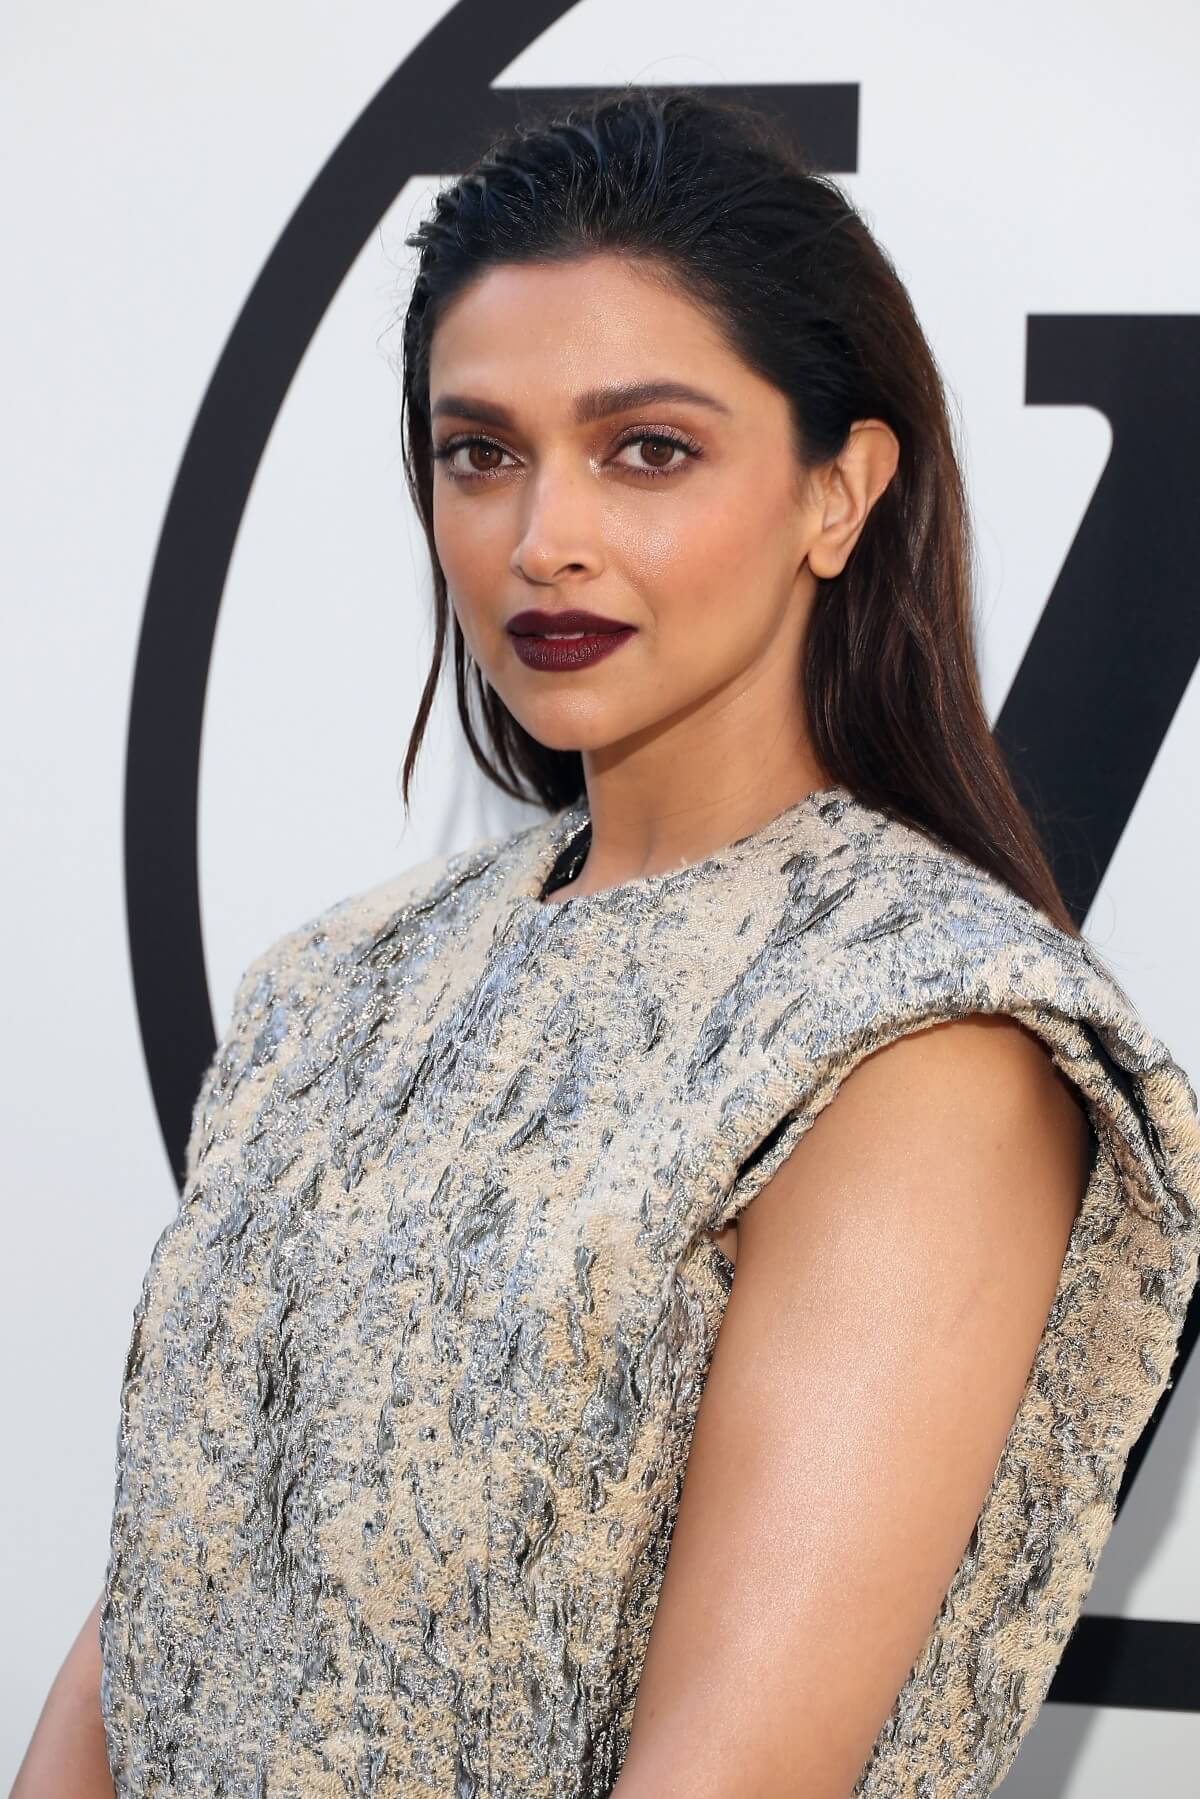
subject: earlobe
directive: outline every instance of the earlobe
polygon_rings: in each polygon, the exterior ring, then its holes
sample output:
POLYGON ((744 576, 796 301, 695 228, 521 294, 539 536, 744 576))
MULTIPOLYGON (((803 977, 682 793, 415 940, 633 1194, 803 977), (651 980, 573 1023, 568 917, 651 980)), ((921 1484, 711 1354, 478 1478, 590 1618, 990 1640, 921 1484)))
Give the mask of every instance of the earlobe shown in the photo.
POLYGON ((832 579, 841 573, 849 556, 851 545, 847 547, 844 554, 835 554, 827 543, 818 543, 811 547, 808 557, 808 564, 813 574, 819 579, 832 579))
POLYGON ((834 478, 837 494, 831 496, 822 524, 821 533, 809 549, 809 565, 815 576, 824 579, 833 578, 842 572, 861 531, 869 505, 864 505, 853 484, 845 480, 843 471, 839 471, 834 478))

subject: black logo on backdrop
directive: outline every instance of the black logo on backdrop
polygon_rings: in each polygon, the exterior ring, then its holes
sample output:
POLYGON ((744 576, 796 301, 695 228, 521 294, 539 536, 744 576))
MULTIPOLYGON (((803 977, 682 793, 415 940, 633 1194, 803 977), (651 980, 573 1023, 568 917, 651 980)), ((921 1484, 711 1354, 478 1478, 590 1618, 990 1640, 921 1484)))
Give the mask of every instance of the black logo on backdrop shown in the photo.
MULTIPOLYGON (((534 105, 575 99, 588 88, 492 88, 494 76, 569 9, 570 0, 523 0, 505 7, 459 0, 385 83, 330 157, 283 230, 240 312, 204 395, 170 497, 149 584, 132 691, 125 788, 125 851, 130 947, 135 991, 153 1096, 172 1166, 181 1169, 195 1095, 216 1044, 204 966, 199 903, 197 820, 201 731, 211 650, 228 566, 253 477, 291 381, 329 304, 364 243, 410 177, 465 166, 494 134, 534 105)), ((1196 447, 1174 424, 1200 395, 1200 319, 1157 316, 1030 318, 1026 402, 1037 405, 1091 405, 1105 414, 1113 430, 1113 451, 995 727, 1021 795, 1043 828, 1063 891, 1078 921, 1085 918, 1200 655, 1200 614, 1194 591, 1200 548, 1196 447)), ((1070 1641, 1047 1698, 1081 1703, 1200 1711, 1200 1625, 1084 1616, 1070 1641)), ((816 162, 835 175, 857 171, 859 89, 853 84, 722 87, 787 119, 816 162)), ((1129 1461, 1118 1510, 1162 1420, 1169 1388, 1129 1461)), ((1200 1328, 1200 1304, 1192 1305, 1174 1373, 1177 1382, 1200 1328)))

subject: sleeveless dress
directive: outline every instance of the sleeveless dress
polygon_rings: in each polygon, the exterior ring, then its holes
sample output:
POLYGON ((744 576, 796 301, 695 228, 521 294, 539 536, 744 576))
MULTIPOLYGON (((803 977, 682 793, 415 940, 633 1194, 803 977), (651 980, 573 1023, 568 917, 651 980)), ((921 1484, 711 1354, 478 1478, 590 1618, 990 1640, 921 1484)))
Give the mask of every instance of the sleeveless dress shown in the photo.
POLYGON ((815 791, 760 829, 693 865, 545 905, 542 885, 589 824, 585 801, 345 899, 274 943, 248 967, 194 1110, 181 1203, 156 1243, 135 1310, 120 1398, 116 1486, 101 1620, 102 1708, 117 1799, 185 1794, 214 1799, 580 1799, 608 1794, 621 1769, 693 1429, 734 1272, 711 1235, 738 1217, 864 1055, 904 1033, 972 1012, 1007 1012, 1036 1032, 1087 1102, 1094 1160, 1044 1333, 988 1494, 941 1609, 853 1791, 870 1799, 975 1799, 1000 1783, 1038 1710, 1091 1584, 1128 1455, 1167 1384, 1197 1273, 1200 1127, 1190 1081, 1091 953, 1006 886, 924 834, 836 786, 815 791))

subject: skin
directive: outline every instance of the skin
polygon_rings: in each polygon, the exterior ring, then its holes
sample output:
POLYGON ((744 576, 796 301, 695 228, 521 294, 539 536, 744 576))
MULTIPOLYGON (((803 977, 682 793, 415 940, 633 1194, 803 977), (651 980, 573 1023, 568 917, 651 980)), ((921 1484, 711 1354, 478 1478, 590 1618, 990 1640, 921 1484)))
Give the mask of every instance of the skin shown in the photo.
MULTIPOLYGON (((617 1799, 846 1799, 937 1614, 986 1495, 1042 1337, 1086 1179, 1090 1129, 1079 1097, 1033 1032, 1005 1015, 949 1020, 902 1036, 856 1062, 814 1124, 720 1240, 737 1269, 700 1408, 617 1799)), ((797 675, 816 581, 840 572, 898 461, 896 437, 880 420, 860 420, 832 462, 806 471, 795 463, 784 396, 746 366, 687 295, 626 260, 597 255, 567 265, 491 269, 449 307, 434 336, 430 382, 435 447, 460 446, 434 465, 434 531, 439 558, 468 648, 511 712, 543 744, 581 751, 594 833, 585 868, 547 903, 691 862, 749 832, 829 779, 813 754, 797 675), (518 610, 575 605, 633 624, 635 636, 592 668, 548 673, 520 663, 504 627, 518 610), (575 397, 593 388, 656 379, 686 382, 719 404, 664 399, 579 423, 575 397), (658 442, 654 432, 685 436, 697 457, 658 442)))
POLYGON ((53 1682, 13 1786, 9 1799, 59 1799, 67 1793, 74 1799, 113 1799, 114 1790, 108 1766, 100 1701, 101 1656, 98 1631, 102 1594, 88 1615, 53 1682))

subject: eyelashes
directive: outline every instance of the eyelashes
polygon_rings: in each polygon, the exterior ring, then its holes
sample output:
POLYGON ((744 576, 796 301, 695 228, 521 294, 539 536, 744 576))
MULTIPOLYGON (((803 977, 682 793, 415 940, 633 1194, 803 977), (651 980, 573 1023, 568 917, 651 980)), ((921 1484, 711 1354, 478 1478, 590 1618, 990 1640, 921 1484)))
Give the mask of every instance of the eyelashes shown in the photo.
MULTIPOLYGON (((703 454, 700 445, 684 434, 662 429, 652 431, 641 429, 628 435, 614 447, 619 452, 633 444, 645 442, 668 445, 684 452, 683 461, 660 468, 623 464, 624 470, 638 479, 654 480, 673 477, 691 460, 703 454)), ((450 460, 459 450, 477 444, 508 454, 496 440, 479 434, 462 434, 450 439, 432 451, 433 460, 442 463, 451 479, 464 484, 483 482, 504 474, 506 470, 502 467, 485 470, 455 468, 450 460)))

